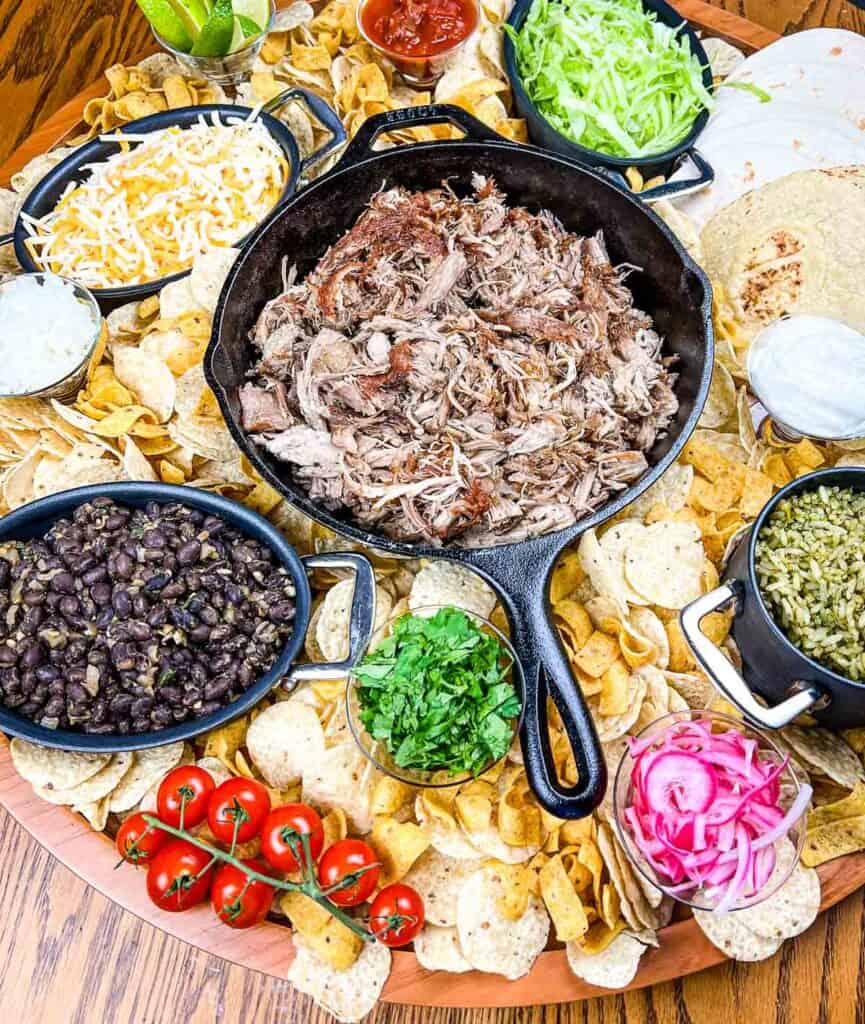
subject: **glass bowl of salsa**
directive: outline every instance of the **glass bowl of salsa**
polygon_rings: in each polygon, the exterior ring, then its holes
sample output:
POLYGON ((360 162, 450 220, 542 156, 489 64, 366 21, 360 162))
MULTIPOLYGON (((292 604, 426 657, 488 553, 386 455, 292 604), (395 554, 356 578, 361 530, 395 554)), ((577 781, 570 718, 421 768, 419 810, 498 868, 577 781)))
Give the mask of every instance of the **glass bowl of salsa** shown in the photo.
POLYGON ((433 85, 444 72, 446 61, 476 32, 479 22, 479 0, 360 0, 356 10, 359 31, 363 38, 392 62, 396 69, 409 84, 419 86, 433 85))

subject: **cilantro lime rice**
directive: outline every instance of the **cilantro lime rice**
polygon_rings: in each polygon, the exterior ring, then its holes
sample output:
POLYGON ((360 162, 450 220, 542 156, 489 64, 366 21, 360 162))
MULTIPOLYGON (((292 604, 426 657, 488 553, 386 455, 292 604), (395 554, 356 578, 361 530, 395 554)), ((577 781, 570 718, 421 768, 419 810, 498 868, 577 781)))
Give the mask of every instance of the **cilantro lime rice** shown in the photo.
POLYGON ((355 671, 361 721, 372 739, 383 742, 399 768, 427 772, 444 771, 450 774, 478 774, 505 755, 510 746, 522 705, 510 681, 512 659, 498 637, 482 629, 472 617, 454 607, 445 607, 430 617, 406 614, 395 623, 392 633, 365 656, 355 671))
POLYGON ((711 107, 712 99, 704 84, 702 68, 690 49, 688 38, 644 10, 641 0, 535 0, 519 32, 504 26, 514 43, 519 74, 526 92, 544 118, 565 137, 587 148, 616 157, 641 158, 668 151, 684 138, 701 112, 711 107))
POLYGON ((823 485, 817 489, 794 495, 778 503, 758 536, 755 566, 761 594, 775 622, 803 653, 841 675, 857 681, 865 680, 865 493, 823 485))

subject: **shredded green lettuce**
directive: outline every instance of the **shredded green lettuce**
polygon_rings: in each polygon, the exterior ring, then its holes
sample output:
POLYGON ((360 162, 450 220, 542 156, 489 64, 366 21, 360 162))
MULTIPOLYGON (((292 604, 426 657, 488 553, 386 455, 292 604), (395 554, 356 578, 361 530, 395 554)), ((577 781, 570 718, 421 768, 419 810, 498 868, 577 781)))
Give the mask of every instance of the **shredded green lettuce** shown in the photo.
POLYGON ((721 83, 721 87, 735 88, 753 95, 762 103, 770 102, 772 98, 769 93, 753 83, 737 81, 725 81, 721 83))
POLYGON ((712 97, 703 84, 701 67, 681 29, 663 25, 636 0, 535 0, 519 32, 505 26, 515 46, 518 69, 526 92, 541 114, 565 137, 587 148, 618 157, 646 157, 669 150, 687 135, 699 113, 712 106, 712 97))

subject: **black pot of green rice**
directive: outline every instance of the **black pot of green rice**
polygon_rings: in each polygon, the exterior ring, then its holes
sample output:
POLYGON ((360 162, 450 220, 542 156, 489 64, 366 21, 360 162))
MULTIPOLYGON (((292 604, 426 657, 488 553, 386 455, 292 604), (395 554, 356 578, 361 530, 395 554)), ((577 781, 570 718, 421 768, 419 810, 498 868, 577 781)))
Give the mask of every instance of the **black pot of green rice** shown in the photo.
POLYGON ((776 494, 738 544, 725 571, 724 581, 736 590, 738 598, 732 633, 742 657, 742 675, 752 690, 773 706, 804 686, 816 686, 825 696, 824 706, 814 708, 812 713, 829 728, 848 728, 865 724, 865 468, 850 467, 817 471, 798 478, 776 494))

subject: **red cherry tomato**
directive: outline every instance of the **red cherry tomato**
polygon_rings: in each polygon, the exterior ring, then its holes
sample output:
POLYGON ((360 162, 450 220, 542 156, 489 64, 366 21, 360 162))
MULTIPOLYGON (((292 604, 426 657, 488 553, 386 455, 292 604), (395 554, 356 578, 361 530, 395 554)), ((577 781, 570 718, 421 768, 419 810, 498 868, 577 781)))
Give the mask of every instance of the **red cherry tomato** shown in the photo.
POLYGON ((336 905, 347 907, 355 906, 367 900, 376 887, 380 872, 377 855, 369 845, 359 839, 345 839, 335 843, 326 850, 319 863, 318 872, 319 883, 324 890, 335 886, 347 879, 351 879, 345 888, 341 888, 327 894, 327 898, 336 905))
POLYGON ((416 890, 404 884, 393 884, 382 889, 373 900, 370 913, 369 928, 377 940, 390 947, 397 947, 405 945, 413 940, 423 927, 425 918, 424 907, 422 899, 416 890))
POLYGON ((175 827, 192 828, 204 821, 207 815, 209 800, 216 787, 210 773, 194 765, 184 765, 176 768, 167 774, 160 784, 157 794, 157 807, 158 817, 167 824, 175 827))
POLYGON ((261 854, 272 867, 282 871, 293 872, 299 870, 299 862, 292 849, 292 841, 300 854, 300 861, 304 859, 300 835, 305 834, 309 836, 310 851, 313 862, 317 861, 324 843, 324 833, 321 819, 315 810, 304 804, 296 803, 280 806, 269 813, 261 829, 261 854))
MULTIPOLYGON (((262 921, 270 910, 275 892, 275 888, 257 880, 250 880, 246 874, 234 865, 226 863, 217 869, 211 891, 211 905, 216 915, 230 927, 238 929, 247 928, 262 921)), ((259 860, 246 860, 242 863, 262 873, 268 873, 268 866, 259 860)))
POLYGON ((136 865, 149 863, 169 838, 169 834, 147 823, 142 813, 134 813, 124 820, 118 831, 115 842, 118 851, 123 860, 136 865))
POLYGON ((235 777, 224 782, 216 789, 211 798, 207 816, 210 830, 219 841, 230 845, 233 841, 246 842, 258 834, 270 810, 270 798, 266 787, 257 781, 241 777, 235 777))
POLYGON ((209 853, 185 840, 176 839, 169 842, 160 849, 149 866, 147 878, 147 891, 152 902, 161 909, 172 912, 184 911, 206 899, 212 882, 213 870, 208 867, 212 859, 209 853))

